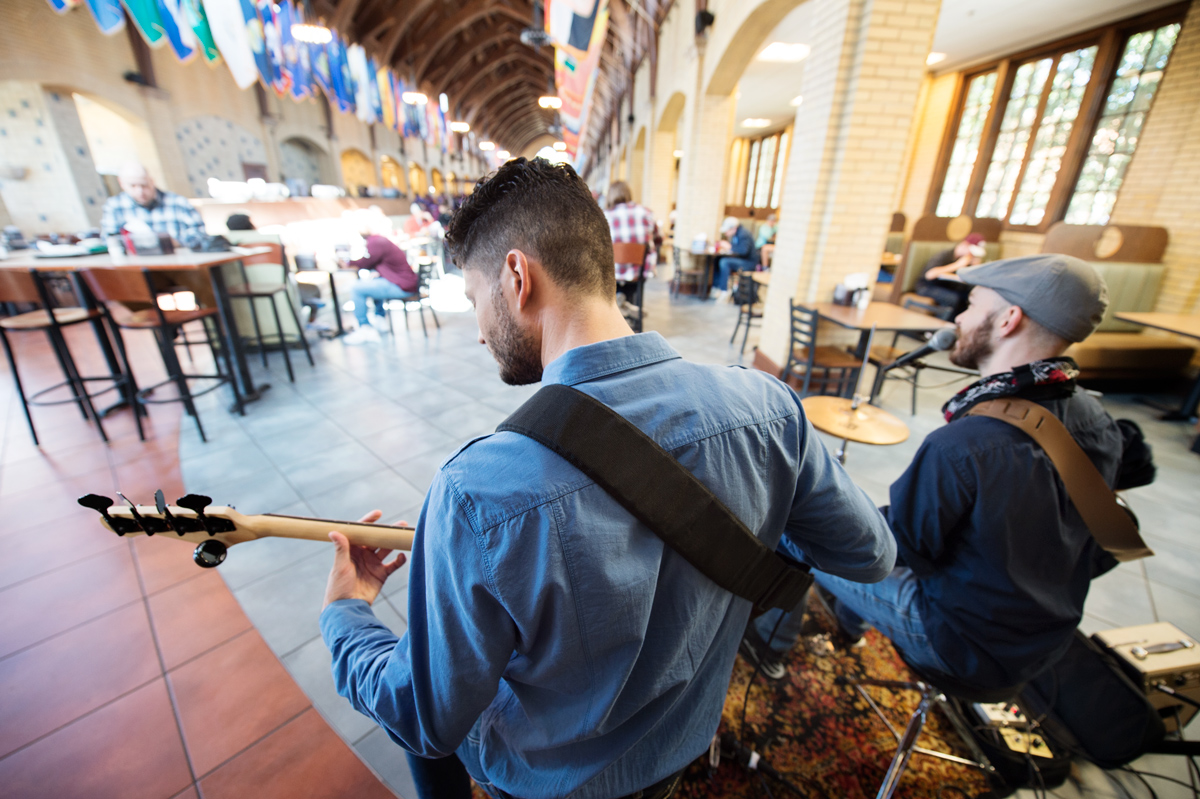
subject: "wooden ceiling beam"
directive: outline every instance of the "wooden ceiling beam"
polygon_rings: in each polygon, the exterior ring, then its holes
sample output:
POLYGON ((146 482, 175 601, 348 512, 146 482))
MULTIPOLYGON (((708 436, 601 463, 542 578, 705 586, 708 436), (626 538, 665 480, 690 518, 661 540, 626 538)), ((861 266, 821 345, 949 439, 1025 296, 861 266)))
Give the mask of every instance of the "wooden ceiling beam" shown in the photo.
POLYGON ((505 92, 519 87, 523 84, 531 84, 537 77, 523 70, 522 71, 494 82, 482 90, 474 107, 468 112, 466 121, 473 124, 488 107, 493 99, 508 102, 502 96, 505 92))
POLYGON ((498 59, 490 64, 487 70, 481 70, 459 89, 455 93, 453 99, 460 118, 466 118, 469 123, 478 116, 478 94, 481 90, 502 80, 519 70, 528 75, 534 76, 531 81, 539 78, 544 84, 547 73, 542 70, 542 65, 518 50, 498 59), (500 73, 498 68, 510 64, 514 65, 512 69, 500 73))
POLYGON ((493 45, 501 43, 507 39, 511 40, 519 44, 519 31, 509 26, 505 25, 502 29, 476 43, 471 48, 464 48, 438 67, 445 70, 444 74, 437 76, 437 70, 431 70, 430 79, 439 91, 445 91, 473 61, 476 55, 487 52, 493 45))
POLYGON ((395 64, 395 55, 402 39, 413 21, 418 18, 433 5, 434 0, 411 0, 411 2, 398 5, 398 12, 394 17, 394 26, 386 41, 382 43, 382 60, 389 65, 395 64))
POLYGON ((430 35, 421 37, 426 41, 433 42, 418 57, 414 73, 417 77, 418 82, 424 78, 430 64, 443 46, 458 33, 483 18, 502 15, 514 20, 521 24, 530 24, 531 15, 497 3, 497 0, 474 0, 468 6, 445 18, 439 26, 430 35))

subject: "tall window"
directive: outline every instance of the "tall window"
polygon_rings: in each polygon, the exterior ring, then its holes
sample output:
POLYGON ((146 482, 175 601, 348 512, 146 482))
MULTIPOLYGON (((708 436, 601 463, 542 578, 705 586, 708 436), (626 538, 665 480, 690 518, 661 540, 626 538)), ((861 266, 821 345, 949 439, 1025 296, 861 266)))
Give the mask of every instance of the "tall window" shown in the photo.
POLYGON ((730 213, 737 215, 758 209, 777 210, 782 198, 783 182, 790 137, 790 129, 753 139, 735 138, 730 148, 729 179, 726 203, 730 213))
POLYGON ((930 208, 939 216, 971 215, 1001 219, 1010 227, 1041 230, 1058 219, 1081 224, 1106 224, 1179 32, 1182 5, 1084 34, 985 67, 965 77, 954 136, 943 156, 940 187, 930 199, 930 208))

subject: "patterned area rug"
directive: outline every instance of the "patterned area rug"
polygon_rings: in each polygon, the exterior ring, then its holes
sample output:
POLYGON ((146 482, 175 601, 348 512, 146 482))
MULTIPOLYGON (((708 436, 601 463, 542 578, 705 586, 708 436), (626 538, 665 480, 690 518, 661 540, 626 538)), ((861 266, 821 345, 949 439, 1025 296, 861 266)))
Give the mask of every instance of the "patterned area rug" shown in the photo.
MULTIPOLYGON (((773 682, 758 674, 748 695, 746 689, 755 671, 741 656, 737 658, 726 700, 720 732, 730 731, 761 754, 762 759, 800 790, 800 794, 723 758, 716 769, 710 769, 704 757, 690 766, 675 797, 681 799, 763 799, 771 797, 805 796, 814 799, 850 799, 875 796, 896 748, 895 740, 853 688, 835 684, 838 676, 864 676, 896 680, 915 679, 887 639, 871 629, 865 647, 850 651, 819 646, 819 639, 796 647, 787 659, 788 676, 773 682), (745 700, 745 728, 741 720, 745 700)), ((908 799, 973 799, 993 796, 988 779, 978 770, 914 753, 894 795, 908 799)), ((931 713, 918 744, 924 747, 970 757, 948 721, 938 711, 931 713)), ((903 730, 918 701, 916 692, 867 689, 897 730, 903 730)), ((813 631, 834 632, 834 621, 815 602, 808 622, 813 631)), ((476 785, 474 799, 488 799, 476 785)))

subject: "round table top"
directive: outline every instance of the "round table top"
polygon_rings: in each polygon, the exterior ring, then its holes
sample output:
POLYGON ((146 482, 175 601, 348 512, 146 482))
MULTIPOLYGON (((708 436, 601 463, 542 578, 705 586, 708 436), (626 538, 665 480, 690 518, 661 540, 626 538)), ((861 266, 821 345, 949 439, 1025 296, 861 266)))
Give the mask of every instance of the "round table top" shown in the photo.
POLYGON ((811 396, 802 399, 802 405, 809 420, 816 429, 845 440, 874 445, 891 445, 901 443, 909 437, 910 432, 907 426, 895 416, 879 408, 863 402, 856 409, 852 409, 852 399, 830 396, 811 396))

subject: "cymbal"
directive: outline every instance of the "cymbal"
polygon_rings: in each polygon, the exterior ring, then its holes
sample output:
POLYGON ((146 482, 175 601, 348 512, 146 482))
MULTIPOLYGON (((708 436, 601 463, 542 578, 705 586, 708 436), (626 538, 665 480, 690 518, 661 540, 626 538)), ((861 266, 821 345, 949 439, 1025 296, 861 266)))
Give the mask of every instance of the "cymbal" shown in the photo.
POLYGON ((801 400, 806 416, 816 429, 845 440, 876 445, 891 445, 903 442, 909 437, 910 432, 907 426, 895 416, 875 406, 862 402, 856 409, 852 409, 852 399, 830 396, 810 396, 801 400))

